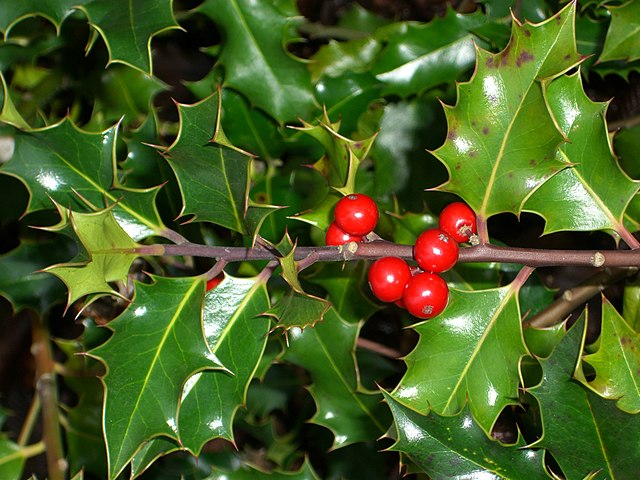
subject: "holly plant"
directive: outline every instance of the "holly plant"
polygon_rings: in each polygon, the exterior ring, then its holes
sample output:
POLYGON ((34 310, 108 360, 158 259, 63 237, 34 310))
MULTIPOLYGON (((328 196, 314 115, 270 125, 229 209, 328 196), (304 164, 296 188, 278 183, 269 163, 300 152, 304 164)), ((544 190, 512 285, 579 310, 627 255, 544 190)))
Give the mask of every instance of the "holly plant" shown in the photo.
POLYGON ((47 2, 0 0, 0 183, 3 199, 0 215, 0 479, 371 479, 636 479, 640 462, 640 219, 640 135, 637 97, 640 90, 640 2, 577 0, 402 2, 278 0, 51 0, 47 2))

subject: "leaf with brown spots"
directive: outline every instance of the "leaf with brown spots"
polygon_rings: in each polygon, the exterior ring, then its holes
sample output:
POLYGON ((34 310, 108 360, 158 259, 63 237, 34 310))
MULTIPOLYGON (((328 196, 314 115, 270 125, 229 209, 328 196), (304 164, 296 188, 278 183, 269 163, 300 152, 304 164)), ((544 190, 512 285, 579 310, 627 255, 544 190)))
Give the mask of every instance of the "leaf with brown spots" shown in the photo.
POLYGON ((563 141, 563 136, 546 104, 543 92, 543 81, 560 75, 579 63, 581 58, 576 49, 574 22, 575 4, 571 3, 555 16, 539 24, 521 23, 514 19, 511 40, 504 50, 496 54, 477 48, 476 70, 471 80, 458 86, 458 99, 455 107, 445 106, 449 132, 445 143, 434 152, 449 170, 450 179, 437 189, 455 193, 463 198, 482 219, 501 212, 519 213, 527 197, 548 179, 568 165, 555 156, 556 149, 563 141))

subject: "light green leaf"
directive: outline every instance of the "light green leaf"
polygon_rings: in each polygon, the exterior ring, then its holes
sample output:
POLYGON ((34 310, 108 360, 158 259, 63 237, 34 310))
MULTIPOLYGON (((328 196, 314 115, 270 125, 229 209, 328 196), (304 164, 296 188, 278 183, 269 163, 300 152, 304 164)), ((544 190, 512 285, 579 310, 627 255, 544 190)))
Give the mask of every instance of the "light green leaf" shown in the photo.
POLYGON ((339 42, 335 40, 330 40, 328 44, 322 46, 311 58, 308 67, 311 73, 313 83, 317 82, 322 76, 334 77, 338 77, 348 73, 360 73, 368 70, 372 62, 382 49, 381 43, 373 37, 366 37, 345 42, 339 42))
POLYGON ((390 449, 405 453, 424 473, 435 479, 488 479, 531 480, 548 478, 543 466, 543 451, 524 448, 524 440, 520 437, 515 445, 505 446, 487 437, 466 408, 459 415, 451 417, 441 417, 434 414, 422 415, 407 407, 391 395, 383 391, 386 401, 393 412, 397 441, 390 449))
POLYGON ((640 282, 636 280, 636 281, 627 283, 624 290, 623 299, 623 316, 627 324, 633 328, 636 332, 640 332, 640 282))
POLYGON ((626 440, 640 438, 640 416, 627 414, 618 409, 613 401, 605 400, 582 386, 573 377, 581 354, 586 324, 583 316, 567 333, 555 348, 549 358, 539 360, 543 371, 542 383, 528 390, 539 401, 543 427, 543 437, 530 446, 536 448, 545 448, 553 455, 567 479, 582 479, 588 476, 594 479, 620 480, 635 477, 637 473, 637 460, 640 456, 640 443, 626 440))
POLYGON ((23 468, 26 460, 19 446, 10 440, 4 435, 0 435, 0 478, 7 480, 19 480, 22 476, 23 468))
POLYGON ((198 7, 198 11, 210 17, 220 28, 225 41, 218 61, 225 67, 225 86, 238 90, 253 101, 255 106, 265 111, 281 123, 309 117, 312 111, 317 108, 311 89, 310 77, 304 64, 299 60, 293 58, 285 49, 292 37, 289 33, 290 20, 268 2, 255 2, 248 0, 208 0, 198 7))
POLYGON ((204 282, 201 277, 189 278, 174 278, 154 277, 154 283, 149 285, 138 283, 133 301, 121 315, 108 324, 114 333, 108 341, 89 353, 103 362, 107 370, 103 380, 105 388, 105 399, 103 415, 103 426, 106 443, 110 479, 115 479, 141 446, 155 436, 166 436, 176 441, 179 435, 177 421, 181 395, 185 383, 189 377, 201 370, 221 367, 220 363, 207 346, 202 325, 202 300, 204 296, 204 282))
POLYGON ((602 327, 598 345, 598 350, 594 353, 584 356, 583 360, 595 368, 596 378, 587 384, 604 398, 617 400, 616 406, 626 412, 636 414, 640 412, 640 335, 632 329, 609 302, 603 297, 602 327))
POLYGON ((537 189, 525 204, 524 209, 542 215, 546 221, 544 233, 550 233, 562 230, 586 231, 595 230, 611 230, 623 233, 623 216, 627 206, 640 187, 640 183, 632 180, 622 171, 612 151, 605 119, 606 104, 592 102, 584 91, 579 71, 573 75, 560 77, 548 85, 546 95, 549 106, 568 142, 559 147, 561 159, 572 165, 554 176, 537 189))
POLYGON ((85 250, 88 260, 84 262, 64 263, 48 267, 44 271, 54 275, 64 282, 68 289, 68 306, 82 296, 93 294, 106 294, 121 295, 108 282, 122 282, 126 284, 130 267, 133 262, 139 255, 134 251, 138 246, 120 226, 116 220, 111 209, 106 209, 98 212, 85 214, 73 212, 58 205, 58 210, 63 218, 59 224, 48 229, 59 231, 65 229, 70 224, 85 250))
POLYGON ((324 321, 316 324, 314 328, 294 328, 289 331, 289 345, 283 358, 310 371, 313 383, 309 386, 309 390, 316 402, 317 410, 311 421, 330 429, 335 435, 333 448, 338 448, 355 442, 376 440, 386 429, 388 412, 384 405, 380 403, 381 395, 361 391, 354 356, 355 345, 360 327, 359 324, 347 324, 332 307, 324 317, 324 321))
POLYGON ((26 213, 53 208, 51 200, 75 211, 87 211, 87 202, 96 209, 116 204, 114 214, 127 233, 137 241, 151 235, 163 235, 165 230, 155 206, 157 188, 143 189, 129 189, 121 186, 117 177, 115 149, 117 125, 99 133, 90 133, 79 129, 67 117, 59 123, 45 128, 15 132, 15 154, 0 172, 14 176, 21 180, 29 190, 30 198, 26 213))
POLYGON ((412 327, 421 335, 417 346, 405 359, 408 370, 392 394, 395 399, 422 414, 426 414, 430 407, 439 415, 457 415, 464 407, 468 399, 469 409, 475 420, 488 436, 500 412, 507 406, 517 404, 520 360, 528 352, 522 336, 521 319, 518 297, 519 286, 515 282, 507 286, 489 290, 463 291, 451 290, 449 304, 443 313, 431 320, 420 323, 412 327))
POLYGON ((540 81, 560 75, 576 65, 581 59, 576 50, 574 29, 575 3, 571 3, 553 17, 536 25, 513 22, 511 42, 501 53, 493 54, 478 48, 475 72, 471 80, 458 86, 458 100, 455 107, 445 107, 448 124, 447 140, 434 153, 447 167, 451 179, 438 189, 455 193, 464 199, 482 220, 501 212, 520 213, 523 203, 532 192, 566 165, 555 157, 555 152, 563 137, 546 105, 540 81))
POLYGON ((633 0, 631 0, 620 6, 610 6, 606 7, 611 16, 611 22, 606 36, 602 53, 599 58, 598 62, 603 62, 613 60, 619 60, 632 61, 640 58, 640 4, 633 0))
POLYGON ((137 0, 133 2, 129 0, 92 0, 78 7, 85 13, 89 19, 90 25, 101 35, 108 49, 110 62, 122 63, 150 74, 152 73, 151 42, 153 36, 170 29, 180 28, 173 15, 172 6, 172 0, 137 0))
POLYGON ((480 27, 486 22, 485 16, 479 11, 465 15, 456 12, 453 8, 449 8, 444 17, 436 17, 427 24, 412 22, 401 25, 390 37, 388 43, 373 66, 372 71, 376 78, 386 84, 383 93, 397 95, 404 97, 421 92, 438 84, 453 81, 462 73, 473 66, 476 54, 474 41, 479 43, 479 39, 469 32, 480 27))
POLYGON ((266 344, 270 325, 268 319, 261 315, 269 306, 269 298, 264 281, 258 278, 236 278, 227 275, 221 284, 206 294, 203 313, 205 335, 210 349, 230 372, 210 371, 200 372, 189 379, 184 387, 178 425, 181 445, 197 455, 208 440, 219 437, 234 441, 233 425, 236 411, 245 405, 247 389, 256 372, 266 344))

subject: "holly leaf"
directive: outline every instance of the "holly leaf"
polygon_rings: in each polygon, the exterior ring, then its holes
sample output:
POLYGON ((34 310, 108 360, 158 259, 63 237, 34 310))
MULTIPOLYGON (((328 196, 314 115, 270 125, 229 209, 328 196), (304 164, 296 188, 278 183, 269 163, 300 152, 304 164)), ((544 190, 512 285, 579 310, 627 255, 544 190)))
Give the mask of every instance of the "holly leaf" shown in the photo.
POLYGON ((640 48, 640 32, 637 25, 640 24, 640 5, 636 2, 631 1, 619 6, 609 6, 605 7, 609 12, 611 16, 611 22, 605 40, 602 53, 597 62, 602 62, 614 60, 624 60, 629 62, 640 58, 638 52, 640 48))
POLYGON ((392 412, 397 438, 391 450, 405 453, 417 467, 434 479, 463 478, 476 478, 521 480, 548 479, 543 467, 543 451, 524 448, 524 440, 519 436, 516 444, 507 446, 488 438, 480 427, 475 423, 467 407, 458 415, 451 417, 441 417, 434 414, 422 415, 409 408, 392 396, 383 391, 384 397, 392 412))
POLYGON ((233 471, 224 470, 214 467, 212 473, 203 480, 317 480, 319 478, 313 469, 309 461, 305 461, 298 471, 292 472, 276 471, 266 472, 249 465, 245 462, 238 462, 238 468, 233 471))
POLYGON ((341 42, 331 39, 327 45, 322 45, 318 51, 310 58, 310 62, 308 68, 311 73, 311 80, 315 83, 324 76, 335 78, 350 73, 361 73, 369 70, 372 63, 383 48, 380 41, 374 37, 368 36, 344 42, 341 42))
POLYGON ((153 277, 154 284, 137 284, 134 298, 126 310, 108 325, 114 333, 108 341, 89 352, 106 366, 107 372, 103 379, 105 390, 103 425, 107 450, 109 478, 115 479, 140 447, 154 437, 162 435, 177 441, 179 435, 177 422, 181 393, 188 378, 204 369, 221 368, 221 364, 209 349, 204 336, 202 321, 202 300, 204 296, 204 282, 201 277, 189 278, 175 278, 153 277))
POLYGON ((575 6, 573 1, 554 16, 539 24, 522 24, 513 20, 511 41, 501 53, 493 54, 478 48, 474 75, 470 81, 457 85, 458 101, 454 107, 445 106, 448 128, 446 142, 433 153, 447 168, 451 178, 437 189, 459 194, 482 220, 501 212, 520 213, 523 203, 532 192, 566 165, 555 157, 555 150, 563 138, 545 102, 541 81, 562 74, 577 64, 581 58, 576 50, 574 26, 575 6))
POLYGON ((640 183, 632 180, 622 171, 612 151, 605 119, 606 103, 598 103, 590 101, 583 88, 579 71, 572 75, 559 77, 548 85, 546 95, 549 106, 568 142, 561 146, 559 152, 561 159, 571 165, 554 176, 537 189, 525 204, 524 209, 539 214, 546 219, 544 234, 564 230, 582 231, 601 230, 612 230, 624 234, 623 215, 628 205, 640 187, 640 183))
POLYGON ((586 330, 584 315, 566 334, 547 359, 539 359, 543 373, 541 383, 528 391, 539 401, 543 427, 543 436, 530 447, 547 449, 558 463, 566 478, 618 479, 633 478, 637 471, 637 460, 640 456, 640 443, 628 442, 628 438, 640 438, 640 416, 627 414, 618 409, 613 401, 605 400, 582 386, 573 379, 580 356, 586 330), (573 432, 569 437, 566 432, 573 432))
POLYGON ((174 440, 164 437, 155 437, 140 449, 131 460, 131 479, 137 478, 141 475, 157 460, 161 457, 180 449, 180 445, 174 440))
POLYGON ((381 395, 362 391, 359 382, 354 355, 360 324, 347 324, 332 307, 327 312, 323 321, 310 328, 289 330, 289 346, 283 358, 310 371, 312 383, 308 388, 316 403, 317 410, 311 421, 330 429, 334 435, 333 449, 357 442, 375 440, 386 430, 387 409, 380 403, 381 395))
POLYGON ((218 59, 225 69, 225 86, 237 90, 252 100, 255 106, 263 110, 281 123, 307 117, 317 108, 312 93, 309 73, 302 61, 294 58, 285 50, 286 44, 294 38, 288 31, 292 21, 268 2, 255 3, 249 0, 207 0, 196 10, 211 18, 220 29, 225 41, 218 59))
POLYGON ((9 300, 16 312, 26 307, 32 308, 42 314, 64 295, 65 291, 64 284, 54 277, 45 274, 40 271, 53 263, 62 262, 72 257, 75 252, 74 244, 64 237, 59 235, 52 239, 37 243, 24 241, 16 248, 0 257, 0 294, 9 300))
POLYGON ((528 352, 522 336, 520 308, 518 302, 519 280, 504 287, 487 290, 465 291, 451 290, 449 304, 443 313, 431 320, 419 323, 413 327, 420 336, 417 346, 405 359, 408 370, 392 394, 396 400, 424 415, 431 408, 436 413, 442 415, 458 415, 463 409, 468 399, 470 412, 475 420, 488 436, 500 412, 507 406, 517 404, 520 361, 528 352))
POLYGON ((286 293, 268 310, 264 314, 274 318, 277 322, 273 329, 280 328, 284 330, 286 335, 294 328, 306 329, 306 327, 314 327, 318 322, 322 322, 330 308, 331 304, 326 300, 306 293, 298 291, 292 288, 286 293))
POLYGON ((248 204, 249 174, 250 157, 236 149, 214 143, 218 141, 225 142, 226 137, 220 127, 220 98, 217 92, 207 98, 193 105, 178 104, 180 119, 180 131, 175 141, 166 151, 168 161, 175 174, 180 186, 183 201, 182 216, 193 215, 192 221, 207 221, 244 234, 260 224, 253 217, 256 212, 252 210, 252 215, 247 218, 248 204))
POLYGON ((584 356, 583 360, 595 369, 596 379, 586 384, 604 398, 617 400, 616 406, 626 412, 636 414, 640 412, 640 379, 638 375, 640 371, 640 335, 632 329, 609 302, 603 296, 602 326, 601 333, 598 343, 598 350, 594 353, 584 356))
POLYGON ((7 38, 9 35, 9 31, 15 24, 28 17, 40 16, 49 20, 58 30, 63 20, 73 11, 75 6, 88 0, 60 0, 52 1, 30 0, 16 2, 3 2, 0 6, 0 30, 7 38))
POLYGON ((385 83, 384 94, 405 97, 422 92, 441 83, 448 83, 473 66, 475 59, 475 42, 480 40, 470 32, 486 23, 485 15, 478 11, 466 15, 458 13, 452 8, 448 8, 445 17, 436 17, 427 24, 412 22, 394 25, 394 31, 385 47, 372 68, 372 72, 380 82, 385 83))
POLYGON ((115 204, 114 214, 125 230, 137 241, 151 235, 163 236, 166 230, 155 207, 157 188, 143 189, 131 189, 121 186, 117 176, 115 150, 117 125, 99 133, 91 133, 81 130, 73 124, 68 117, 57 124, 40 129, 16 131, 14 156, 0 171, 18 178, 29 189, 30 199, 25 214, 52 208, 51 200, 75 211, 86 211, 89 204, 95 210, 115 204))
POLYGON ((180 28, 173 15, 171 0, 137 0, 135 4, 127 0, 92 0, 77 7, 85 13, 89 20, 90 25, 101 35, 108 49, 110 63, 116 62, 125 64, 149 74, 152 73, 151 41, 154 36, 160 33, 171 29, 180 28))
POLYGON ((182 394, 182 404, 178 421, 181 445, 197 455, 208 440, 221 437, 234 443, 233 422, 237 410, 245 405, 247 389, 255 374, 266 345, 269 329, 269 320, 261 315, 269 306, 269 298, 264 281, 259 278, 236 278, 227 275, 217 287, 206 294, 204 304, 204 329, 207 343, 212 353, 228 368, 230 372, 212 371, 201 372, 188 379, 182 394))
POLYGON ((640 332, 640 282, 636 281, 627 283, 624 290, 623 299, 623 315, 626 323, 633 328, 633 331, 640 332))
POLYGON ((55 231, 61 231, 70 225, 84 249, 88 260, 81 262, 63 263, 47 267, 44 271, 54 275, 64 282, 68 290, 68 306, 81 297, 92 294, 109 294, 121 296, 108 282, 121 282, 126 284, 130 267, 133 262, 139 255, 134 251, 138 246, 120 226, 114 216, 111 209, 106 209, 98 212, 85 214, 70 211, 58 205, 58 210, 61 216, 61 222, 56 226, 46 228, 55 231))
POLYGON ((19 446, 10 440, 3 434, 0 437, 0 477, 7 480, 18 480, 21 478, 23 469, 26 459, 19 446))

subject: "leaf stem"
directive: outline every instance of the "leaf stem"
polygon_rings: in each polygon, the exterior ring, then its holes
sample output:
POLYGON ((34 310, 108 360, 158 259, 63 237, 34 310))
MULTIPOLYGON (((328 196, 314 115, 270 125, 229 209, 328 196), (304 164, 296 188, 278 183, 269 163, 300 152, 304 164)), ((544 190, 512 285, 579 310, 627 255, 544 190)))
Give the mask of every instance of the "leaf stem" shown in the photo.
POLYGON ((33 339, 32 350, 36 362, 37 390, 42 406, 43 440, 46 447, 46 454, 49 480, 64 480, 68 464, 64 457, 63 452, 58 407, 58 400, 55 368, 48 330, 38 317, 33 314, 32 321, 32 335, 33 339))
MULTIPOLYGON (((632 250, 566 250, 523 248, 496 246, 488 243, 460 249, 459 262, 463 263, 476 262, 499 262, 519 264, 534 267, 559 266, 596 267, 640 267, 640 249, 632 250)), ((395 256, 409 260, 413 260, 413 246, 397 244, 385 241, 376 241, 367 243, 351 243, 340 246, 296 247, 295 259, 303 262, 304 268, 318 261, 324 262, 375 259, 387 256, 395 256)), ((175 255, 214 258, 228 262, 272 260, 277 259, 277 253, 258 244, 254 248, 240 247, 209 246, 187 243, 179 245, 152 245, 138 249, 140 254, 155 255, 175 255)))
POLYGON ((18 438, 17 443, 20 447, 24 447, 28 442, 32 434, 34 426, 36 422, 41 409, 40 396, 36 394, 33 397, 27 416, 24 421, 18 438))

